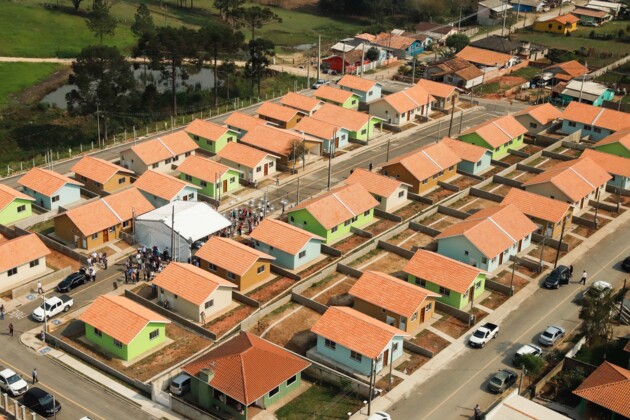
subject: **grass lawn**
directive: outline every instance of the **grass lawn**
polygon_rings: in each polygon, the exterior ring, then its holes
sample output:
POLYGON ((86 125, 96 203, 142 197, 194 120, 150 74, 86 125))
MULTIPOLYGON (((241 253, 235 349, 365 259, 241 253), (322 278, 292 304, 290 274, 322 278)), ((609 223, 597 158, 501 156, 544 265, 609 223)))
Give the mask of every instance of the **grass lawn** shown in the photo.
POLYGON ((521 77, 527 80, 531 80, 535 76, 540 74, 541 70, 533 67, 526 67, 519 69, 516 71, 509 74, 509 76, 512 76, 521 77))
POLYGON ((362 407, 362 401, 358 398, 353 398, 351 392, 348 396, 343 390, 327 385, 323 385, 313 384, 308 390, 285 405, 275 412, 276 417, 281 420, 299 420, 312 417, 313 413, 317 413, 317 419, 347 419, 349 411, 353 413, 362 407))
POLYGON ((0 84, 0 107, 4 106, 9 102, 10 96, 16 94, 29 87, 45 79, 64 66, 52 63, 0 63, 0 80, 3 80, 0 84))

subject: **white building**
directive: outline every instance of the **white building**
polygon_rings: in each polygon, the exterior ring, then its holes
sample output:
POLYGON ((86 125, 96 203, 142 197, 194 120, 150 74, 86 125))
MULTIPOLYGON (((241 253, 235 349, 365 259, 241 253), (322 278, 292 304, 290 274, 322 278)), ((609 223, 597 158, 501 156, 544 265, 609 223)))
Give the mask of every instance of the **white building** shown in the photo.
POLYGON ((47 268, 46 263, 46 258, 51 252, 39 238, 36 234, 28 234, 30 235, 21 236, 0 244, 0 292, 11 290, 16 287, 36 278, 46 272, 47 268))

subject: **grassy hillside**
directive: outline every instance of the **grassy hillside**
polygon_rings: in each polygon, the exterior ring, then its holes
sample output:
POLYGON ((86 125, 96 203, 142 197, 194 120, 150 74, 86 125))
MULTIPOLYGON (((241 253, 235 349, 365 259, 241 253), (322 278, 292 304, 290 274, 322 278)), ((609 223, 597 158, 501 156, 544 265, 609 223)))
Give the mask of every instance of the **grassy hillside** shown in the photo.
POLYGON ((64 66, 58 64, 48 63, 0 63, 0 80, 3 80, 0 84, 0 108, 8 104, 11 96, 20 92, 27 88, 44 80, 64 66))

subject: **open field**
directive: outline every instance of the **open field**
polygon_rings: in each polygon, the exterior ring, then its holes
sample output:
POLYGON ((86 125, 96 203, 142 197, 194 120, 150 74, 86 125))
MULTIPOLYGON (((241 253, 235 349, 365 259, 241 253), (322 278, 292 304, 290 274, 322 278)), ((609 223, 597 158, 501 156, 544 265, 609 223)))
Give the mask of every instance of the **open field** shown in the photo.
MULTIPOLYGON (((2 82, 0 85, 0 107, 7 105, 10 101, 12 96, 31 86, 41 82, 63 67, 62 65, 51 63, 0 63, 0 79, 2 82)), ((0 33, 3 29, 0 23, 0 33)), ((4 7, 0 4, 0 10, 4 7)))

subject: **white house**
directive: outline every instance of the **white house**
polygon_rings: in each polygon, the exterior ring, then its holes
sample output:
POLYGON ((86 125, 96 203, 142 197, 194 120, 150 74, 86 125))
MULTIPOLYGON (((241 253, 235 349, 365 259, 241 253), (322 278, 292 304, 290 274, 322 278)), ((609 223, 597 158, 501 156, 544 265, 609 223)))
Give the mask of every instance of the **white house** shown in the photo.
POLYGON ((257 182, 267 177, 270 177, 276 174, 276 164, 279 157, 277 156, 243 144, 230 142, 218 154, 219 161, 220 163, 236 170, 240 171, 240 176, 244 179, 253 182, 257 182))
POLYGON ((46 258, 51 252, 39 238, 36 234, 28 234, 30 235, 21 236, 0 244, 0 293, 14 288, 45 273, 47 269, 46 262, 46 258))
POLYGON ((138 144, 121 152, 120 157, 120 165, 127 169, 131 169, 137 174, 141 174, 150 169, 161 172, 166 172, 171 171, 172 164, 189 156, 194 154, 198 146, 189 136, 186 132, 182 130, 154 139, 138 144))
POLYGON ((378 209, 386 212, 390 212, 399 208, 408 203, 407 193, 410 186, 396 179, 375 173, 362 168, 356 168, 351 175, 344 181, 349 184, 359 183, 379 202, 378 209))

